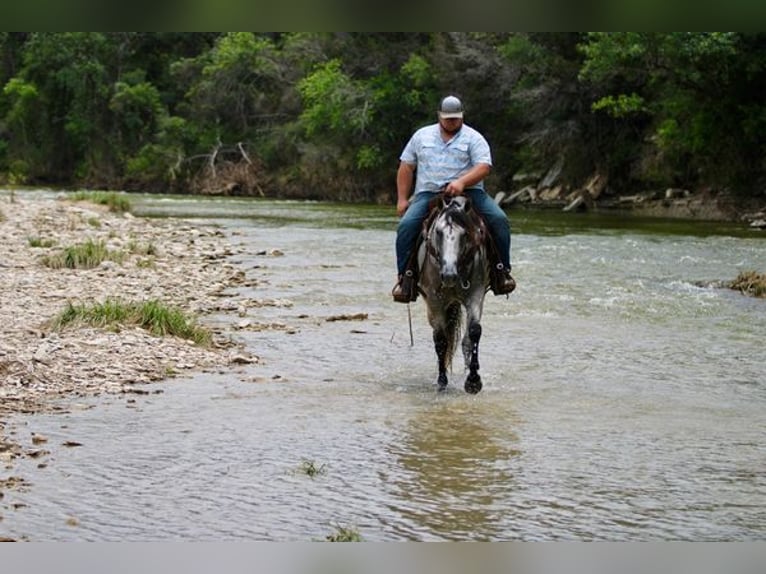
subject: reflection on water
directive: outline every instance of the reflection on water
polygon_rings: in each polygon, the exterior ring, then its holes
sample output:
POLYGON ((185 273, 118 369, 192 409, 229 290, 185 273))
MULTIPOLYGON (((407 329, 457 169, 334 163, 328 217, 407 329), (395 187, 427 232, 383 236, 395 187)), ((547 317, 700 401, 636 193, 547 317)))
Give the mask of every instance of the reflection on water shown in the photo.
POLYGON ((280 300, 281 305, 247 306, 245 320, 283 328, 237 331, 236 338, 261 359, 260 364, 155 385, 163 394, 134 397, 106 397, 69 405, 69 414, 15 417, 16 437, 30 450, 32 432, 49 437, 45 459, 28 459, 0 475, 23 474, 30 488, 5 491, 0 503, 0 536, 42 541, 259 540, 296 541, 323 540, 336 524, 357 527, 364 540, 766 540, 766 389, 765 302, 725 289, 699 286, 732 279, 743 269, 766 270, 765 236, 723 226, 652 221, 639 227, 625 219, 542 213, 512 213, 514 275, 519 286, 510 299, 487 297, 480 354, 484 389, 475 397, 462 392, 457 362, 446 394, 435 391, 436 360, 421 300, 411 307, 414 346, 410 346, 407 307, 391 303, 396 219, 392 208, 252 200, 148 197, 137 201, 138 214, 186 217, 217 223, 236 245, 234 262, 254 282, 231 295, 251 301, 280 300), (327 472, 312 478, 296 471, 306 459, 325 466, 327 472), (326 320, 341 314, 366 316, 357 322, 326 320), (69 439, 84 445, 73 449, 61 446, 69 439))
POLYGON ((414 522, 417 531, 446 540, 490 540, 503 538, 503 501, 513 492, 514 480, 510 470, 512 459, 518 452, 505 443, 516 442, 510 419, 506 421, 507 428, 493 428, 495 421, 483 421, 482 405, 477 409, 477 404, 445 399, 431 408, 418 412, 398 437, 399 441, 388 444, 388 449, 395 461, 396 467, 390 471, 389 487, 396 503, 391 509, 404 520, 414 522))

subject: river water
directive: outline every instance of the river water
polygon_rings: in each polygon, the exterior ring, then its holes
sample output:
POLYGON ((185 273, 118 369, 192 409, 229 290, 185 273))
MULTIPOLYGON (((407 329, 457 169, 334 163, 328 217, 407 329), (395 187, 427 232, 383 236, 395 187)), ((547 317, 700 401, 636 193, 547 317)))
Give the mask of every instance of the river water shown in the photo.
POLYGON ((249 309, 247 318, 269 329, 237 331, 236 337, 261 359, 260 364, 153 384, 149 396, 110 396, 72 402, 67 414, 22 416, 11 419, 21 438, 35 432, 49 437, 47 465, 26 458, 13 472, 28 479, 29 488, 5 493, 0 535, 36 541, 312 541, 349 528, 367 541, 518 540, 765 540, 766 528, 766 302, 713 286, 746 270, 766 271, 766 237, 737 226, 553 213, 512 212, 515 292, 509 299, 487 296, 480 353, 484 390, 475 396, 462 392, 462 366, 456 359, 447 393, 435 392, 436 362, 422 300, 412 305, 412 346, 406 306, 392 303, 394 208, 255 200, 140 197, 135 202, 138 215, 186 217, 220 225, 238 248, 234 260, 256 284, 233 293, 239 297, 273 300, 273 305, 249 309), (359 314, 367 314, 364 320, 329 320, 359 314), (83 444, 75 449, 61 446, 67 440, 83 444))

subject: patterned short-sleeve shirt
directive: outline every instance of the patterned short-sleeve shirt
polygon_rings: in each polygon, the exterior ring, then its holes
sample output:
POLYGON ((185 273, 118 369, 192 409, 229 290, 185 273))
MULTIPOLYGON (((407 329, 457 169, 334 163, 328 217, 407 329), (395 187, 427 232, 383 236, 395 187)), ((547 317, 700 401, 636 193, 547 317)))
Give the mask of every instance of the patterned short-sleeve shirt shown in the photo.
MULTIPOLYGON (((478 131, 464 124, 456 135, 446 143, 442 139, 438 123, 423 127, 415 132, 400 155, 400 160, 416 166, 415 194, 422 191, 439 191, 447 183, 458 178, 477 164, 482 163, 492 165, 491 152, 488 142, 478 131)), ((483 189, 483 182, 479 182, 475 187, 483 189)))

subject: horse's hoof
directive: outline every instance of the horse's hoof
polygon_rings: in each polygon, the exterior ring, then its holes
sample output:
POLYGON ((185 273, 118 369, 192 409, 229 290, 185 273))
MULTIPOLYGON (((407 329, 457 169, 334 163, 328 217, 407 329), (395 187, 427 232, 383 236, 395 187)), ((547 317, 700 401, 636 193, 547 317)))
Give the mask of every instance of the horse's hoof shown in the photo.
POLYGON ((480 377, 477 373, 475 376, 469 375, 466 380, 464 386, 466 392, 472 394, 476 394, 481 391, 483 385, 480 377))

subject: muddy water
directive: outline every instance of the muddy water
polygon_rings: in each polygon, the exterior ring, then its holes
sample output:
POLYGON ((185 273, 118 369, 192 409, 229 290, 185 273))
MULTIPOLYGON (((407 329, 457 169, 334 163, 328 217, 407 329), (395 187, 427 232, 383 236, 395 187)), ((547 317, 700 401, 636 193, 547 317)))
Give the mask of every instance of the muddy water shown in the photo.
POLYGON ((421 301, 412 306, 414 346, 410 346, 407 307, 390 302, 395 221, 389 209, 238 200, 194 202, 188 200, 143 198, 138 212, 216 220, 239 247, 235 259, 258 284, 237 294, 274 305, 249 309, 247 318, 265 329, 237 331, 237 337, 261 358, 261 364, 153 385, 158 394, 99 398, 70 404, 69 414, 14 418, 18 438, 34 432, 48 436, 46 467, 27 459, 15 472, 28 478, 30 488, 5 494, 0 535, 37 541, 267 540, 272 541, 320 541, 341 527, 353 528, 366 540, 766 540, 766 302, 697 283, 732 279, 740 270, 766 270, 765 237, 732 228, 568 215, 514 213, 513 259, 519 288, 510 299, 488 298, 480 356, 485 389, 477 396, 465 395, 456 362, 448 392, 435 393, 435 359, 421 301), (364 320, 326 320, 362 313, 364 320), (64 448, 65 440, 83 444, 64 448))

